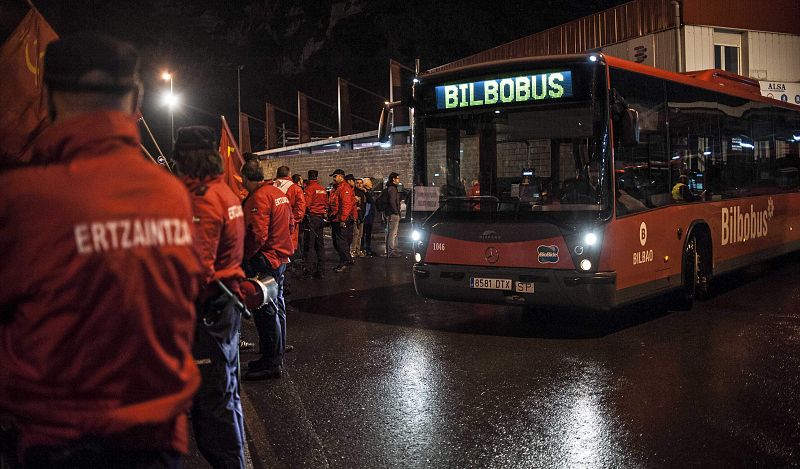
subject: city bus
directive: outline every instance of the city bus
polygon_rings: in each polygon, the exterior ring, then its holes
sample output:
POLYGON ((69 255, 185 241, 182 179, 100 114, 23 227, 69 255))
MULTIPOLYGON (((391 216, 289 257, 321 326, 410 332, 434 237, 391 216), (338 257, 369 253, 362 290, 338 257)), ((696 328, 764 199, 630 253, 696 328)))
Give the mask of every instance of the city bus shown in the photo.
MULTIPOLYGON (((439 207, 413 232, 414 256, 413 276, 416 293, 427 298, 477 303, 579 307, 603 311, 668 293, 684 308, 708 295, 711 277, 800 249, 800 107, 761 96, 757 81, 718 70, 681 74, 661 70, 598 53, 505 60, 417 74, 407 104, 411 107, 415 191, 438 191, 439 207)), ((397 103, 388 103, 379 125, 379 138, 386 137, 388 110, 397 103)))

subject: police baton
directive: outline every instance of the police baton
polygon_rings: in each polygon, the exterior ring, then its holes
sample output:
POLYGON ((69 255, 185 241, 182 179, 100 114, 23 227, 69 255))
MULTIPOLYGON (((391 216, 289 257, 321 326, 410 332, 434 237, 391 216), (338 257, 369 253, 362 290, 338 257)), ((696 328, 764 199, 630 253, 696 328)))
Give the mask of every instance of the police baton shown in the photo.
POLYGON ((252 314, 249 310, 234 293, 230 291, 227 287, 220 279, 214 280, 223 292, 234 304, 237 307, 242 311, 242 316, 246 319, 252 319, 252 314))

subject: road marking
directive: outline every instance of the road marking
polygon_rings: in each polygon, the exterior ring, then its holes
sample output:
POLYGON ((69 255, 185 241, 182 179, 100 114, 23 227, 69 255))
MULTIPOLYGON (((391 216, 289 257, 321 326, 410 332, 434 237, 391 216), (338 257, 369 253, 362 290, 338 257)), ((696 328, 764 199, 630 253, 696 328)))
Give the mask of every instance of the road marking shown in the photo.
MULTIPOLYGON (((254 406, 242 387, 239 391, 245 418, 246 436, 248 443, 245 447, 245 467, 248 469, 254 469, 252 457, 249 448, 252 443, 255 453, 260 459, 267 462, 266 467, 280 467, 279 459, 272 450, 272 446, 267 437, 263 425, 260 425, 260 420, 254 406)), ((264 467, 260 463, 258 467, 264 467)))
POLYGON ((321 467, 330 468, 330 466, 324 446, 311 421, 308 416, 303 402, 295 388, 293 381, 289 379, 290 377, 287 372, 283 371, 288 381, 290 390, 289 394, 295 398, 301 413, 301 418, 308 428, 308 432, 312 435, 323 459, 324 465, 321 467))
MULTIPOLYGON (((247 469, 252 469, 256 467, 265 467, 270 468, 285 467, 273 450, 265 429, 251 400, 245 391, 246 388, 242 387, 240 396, 245 417, 246 434, 248 446, 253 445, 253 451, 258 461, 255 467, 247 447, 245 456, 247 469)), ((295 408, 299 409, 301 422, 306 428, 306 432, 310 434, 317 447, 317 451, 312 450, 311 454, 320 454, 323 464, 316 467, 331 468, 328 460, 324 446, 309 418, 304 405, 288 373, 284 370, 281 382, 286 384, 288 395, 296 401, 295 408)))

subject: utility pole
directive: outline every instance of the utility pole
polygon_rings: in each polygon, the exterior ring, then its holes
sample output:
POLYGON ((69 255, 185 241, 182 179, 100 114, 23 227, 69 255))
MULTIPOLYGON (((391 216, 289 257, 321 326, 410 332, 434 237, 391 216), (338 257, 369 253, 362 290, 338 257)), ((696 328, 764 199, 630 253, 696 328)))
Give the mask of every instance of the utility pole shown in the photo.
POLYGON ((244 67, 244 65, 237 65, 237 104, 238 110, 237 117, 238 137, 238 144, 241 145, 242 138, 241 117, 241 71, 244 67))

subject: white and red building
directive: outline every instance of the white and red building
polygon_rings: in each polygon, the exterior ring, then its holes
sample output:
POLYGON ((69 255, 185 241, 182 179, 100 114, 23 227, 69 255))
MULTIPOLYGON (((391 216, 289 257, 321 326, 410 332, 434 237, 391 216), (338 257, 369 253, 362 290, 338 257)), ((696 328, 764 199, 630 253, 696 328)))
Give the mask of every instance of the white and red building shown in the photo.
POLYGON ((800 105, 800 0, 634 0, 627 3, 513 41, 436 68, 442 70, 469 64, 517 57, 565 54, 596 51, 671 71, 688 72, 717 68, 760 80, 763 95, 800 105))

